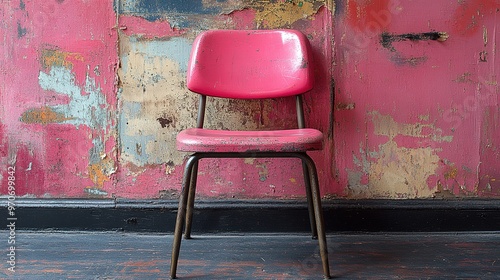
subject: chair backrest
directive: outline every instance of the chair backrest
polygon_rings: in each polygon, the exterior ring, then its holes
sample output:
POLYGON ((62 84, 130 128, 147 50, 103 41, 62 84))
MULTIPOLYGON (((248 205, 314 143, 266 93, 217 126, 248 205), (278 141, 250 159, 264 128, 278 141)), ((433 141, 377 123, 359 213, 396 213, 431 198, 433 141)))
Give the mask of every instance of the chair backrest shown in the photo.
POLYGON ((313 88, 312 57, 308 39, 301 32, 294 30, 214 30, 201 33, 194 41, 188 66, 187 77, 187 86, 191 91, 208 96, 243 99, 273 98, 297 95, 308 91, 313 88))

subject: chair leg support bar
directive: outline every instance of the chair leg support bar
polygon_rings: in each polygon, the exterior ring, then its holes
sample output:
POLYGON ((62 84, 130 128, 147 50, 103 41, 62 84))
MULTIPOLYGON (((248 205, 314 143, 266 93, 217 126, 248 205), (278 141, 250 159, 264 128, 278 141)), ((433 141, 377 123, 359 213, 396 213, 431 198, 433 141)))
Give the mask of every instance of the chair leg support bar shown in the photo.
POLYGON ((198 167, 198 161, 203 158, 297 158, 301 159, 303 167, 311 229, 313 237, 317 237, 319 244, 324 276, 326 279, 330 279, 330 274, 326 236, 323 217, 317 171, 314 162, 305 152, 286 152, 280 153, 262 152, 258 153, 252 152, 247 153, 195 153, 186 160, 182 184, 182 191, 179 204, 175 228, 171 260, 170 275, 171 279, 175 279, 182 237, 182 231, 185 223, 185 238, 190 239, 195 196, 198 167))

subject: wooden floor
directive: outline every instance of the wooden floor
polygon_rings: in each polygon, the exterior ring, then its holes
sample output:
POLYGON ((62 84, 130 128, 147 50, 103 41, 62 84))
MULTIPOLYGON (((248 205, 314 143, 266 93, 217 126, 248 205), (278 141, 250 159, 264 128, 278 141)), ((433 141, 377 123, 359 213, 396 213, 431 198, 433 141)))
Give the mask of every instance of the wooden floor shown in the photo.
MULTIPOLYGON (((500 233, 442 233, 438 234, 336 234, 328 236, 331 273, 337 279, 500 279, 500 233)), ((168 279, 172 236, 111 232, 100 233, 78 232, 16 232, 16 267, 14 275, 7 270, 7 255, 3 254, 1 279, 168 279)), ((179 279, 322 279, 317 242, 304 235, 289 235, 285 236, 269 235, 213 236, 196 236, 191 240, 183 240, 178 273, 179 279)), ((1 231, 5 238, 4 253, 9 248, 7 242, 8 232, 1 231)))

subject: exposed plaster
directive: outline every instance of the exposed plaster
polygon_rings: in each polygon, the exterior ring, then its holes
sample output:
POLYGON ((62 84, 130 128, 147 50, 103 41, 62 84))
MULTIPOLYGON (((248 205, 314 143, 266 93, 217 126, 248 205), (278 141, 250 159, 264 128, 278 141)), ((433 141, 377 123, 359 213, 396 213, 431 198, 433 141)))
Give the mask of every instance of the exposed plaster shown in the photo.
POLYGON ((257 26, 261 26, 265 28, 277 28, 290 26, 290 25, 299 20, 305 19, 309 19, 316 14, 320 7, 324 5, 325 1, 306 0, 302 1, 298 0, 274 1, 260 1, 257 0, 249 2, 248 6, 256 11, 255 20, 257 26))
POLYGON ((404 123, 402 124, 395 121, 392 116, 388 115, 383 115, 378 112, 374 111, 369 113, 372 117, 374 127, 374 131, 375 135, 381 135, 388 136, 391 141, 393 140, 395 136, 400 135, 409 136, 419 138, 423 138, 430 139, 436 142, 450 142, 454 139, 452 135, 442 135, 442 130, 438 128, 433 124, 420 123, 420 122, 409 124, 404 123))
POLYGON ((378 197, 399 198, 414 198, 433 197, 436 189, 428 184, 428 179, 435 174, 439 167, 440 159, 435 149, 428 147, 408 147, 400 146, 397 142, 396 136, 400 135, 418 138, 425 138, 437 142, 452 142, 452 136, 442 136, 440 130, 429 124, 416 123, 412 124, 398 124, 391 116, 382 115, 378 112, 371 112, 374 134, 388 137, 387 142, 379 145, 377 150, 366 152, 360 149, 361 158, 354 157, 354 163, 359 169, 349 171, 349 184, 348 191, 350 197, 363 198, 367 197, 374 198, 378 197), (424 131, 431 131, 431 134, 424 134, 424 131))
POLYGON ((439 158, 432 148, 410 148, 398 147, 394 141, 390 141, 379 146, 377 154, 376 161, 370 164, 369 179, 371 197, 413 198, 417 198, 432 197, 435 191, 432 186, 429 186, 427 181, 430 176, 435 174, 438 168, 439 158))
POLYGON ((190 41, 183 38, 173 38, 169 40, 141 40, 122 35, 120 41, 122 67, 118 70, 121 82, 120 97, 121 102, 120 123, 121 159, 139 167, 151 164, 160 164, 171 161, 175 165, 182 164, 184 155, 175 149, 175 135, 182 129, 194 125, 196 95, 188 92, 184 84, 185 75, 190 48, 190 41), (168 123, 159 121, 169 119, 168 123))

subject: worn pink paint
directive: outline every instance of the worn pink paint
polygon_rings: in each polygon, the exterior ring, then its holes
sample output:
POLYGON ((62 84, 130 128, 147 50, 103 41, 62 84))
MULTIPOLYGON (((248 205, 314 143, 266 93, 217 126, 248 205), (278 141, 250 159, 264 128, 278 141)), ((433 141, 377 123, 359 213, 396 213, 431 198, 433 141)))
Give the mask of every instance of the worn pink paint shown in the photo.
POLYGON ((119 17, 119 24, 118 28, 124 34, 128 36, 141 36, 145 39, 148 39, 166 37, 179 36, 186 33, 187 30, 182 29, 172 28, 169 22, 164 20, 159 20, 152 22, 140 17, 123 15, 119 17))
POLYGON ((82 2, 58 1, 9 1, 3 5, 2 20, 5 23, 1 29, 4 48, 0 48, 3 69, 1 95, 2 105, 9 109, 2 112, 2 121, 5 126, 4 147, 8 147, 7 155, 2 158, 2 166, 6 166, 11 160, 18 171, 17 195, 27 195, 55 197, 78 197, 85 196, 83 189, 93 183, 89 180, 88 171, 89 152, 93 145, 92 137, 104 137, 112 131, 112 127, 104 127, 94 130, 84 125, 77 127, 70 124, 50 123, 21 123, 20 118, 24 112, 30 108, 64 105, 70 102, 68 97, 52 91, 44 91, 40 86, 38 78, 40 72, 48 73, 52 65, 44 69, 42 53, 47 49, 76 55, 66 61, 72 65, 66 65, 74 77, 74 82, 81 90, 81 95, 86 95, 85 86, 88 77, 92 78, 105 96, 105 101, 111 113, 116 107, 116 86, 115 77, 117 61, 116 45, 117 35, 113 28, 115 18, 111 1, 86 1, 82 2))
MULTIPOLYGON (((347 1, 345 7, 338 6, 335 16, 324 6, 312 18, 294 22, 290 27, 303 31, 311 42, 315 63, 316 87, 305 96, 307 124, 325 133, 324 151, 310 153, 318 166, 322 194, 351 198, 353 184, 369 189, 375 178, 386 174, 371 170, 380 160, 393 159, 399 155, 383 155, 385 145, 401 149, 429 149, 438 159, 433 173, 421 179, 430 193, 439 190, 462 196, 500 197, 500 121, 497 72, 499 31, 497 27, 500 7, 498 1, 431 1, 424 6, 415 1, 347 1), (443 42, 432 40, 391 42, 394 51, 381 45, 381 32, 394 35, 421 32, 446 31, 450 38, 443 42), (381 132, 376 122, 382 120, 396 125, 401 131, 392 136, 390 130, 381 132), (406 127, 418 124, 425 127, 420 131, 401 132, 406 127)), ((123 15, 116 16, 111 1, 7 1, 2 5, 0 35, 3 41, 0 50, 0 96, 2 104, 0 111, 0 165, 4 179, 8 164, 13 161, 18 170, 18 195, 32 195, 38 197, 86 197, 85 188, 95 187, 89 175, 90 155, 95 142, 103 141, 103 148, 92 153, 114 160, 117 169, 101 187, 105 197, 152 198, 178 191, 183 166, 155 165, 138 167, 118 161, 117 112, 119 100, 116 76, 118 65, 118 33, 153 40, 180 36, 188 38, 200 30, 173 29, 167 21, 150 22, 138 17, 123 15), (65 122, 30 123, 19 120, 30 109, 70 104, 70 96, 40 88, 39 73, 50 74, 51 66, 43 67, 43 50, 54 50, 68 54, 66 66, 83 95, 89 94, 85 89, 88 78, 92 79, 104 96, 102 106, 107 115, 105 125, 93 129, 87 124, 77 125, 65 122)), ((300 162, 296 160, 201 160, 198 193, 202 197, 285 198, 304 196, 300 162)), ((250 8, 215 17, 222 27, 230 26, 239 29, 255 28, 255 12, 250 8)), ((268 116, 272 122, 283 122, 283 113, 275 109, 268 116)), ((293 109, 293 104, 276 103, 278 109, 293 109)), ((262 116, 256 113, 255 120, 261 122, 262 116)), ((7 191, 2 182, 1 194, 7 191)))
MULTIPOLYGON (((355 110, 336 111, 335 116, 337 129, 335 138, 337 159, 348 159, 337 163, 342 167, 340 175, 340 185, 348 184, 347 170, 368 174, 366 169, 376 160, 369 155, 389 140, 387 136, 375 135, 372 112, 390 116, 397 124, 410 124, 419 123, 431 125, 437 129, 431 132, 423 132, 421 137, 398 136, 393 139, 399 147, 415 148, 432 147, 440 159, 438 171, 427 180, 429 188, 441 187, 457 195, 474 196, 483 194, 476 190, 485 188, 485 184, 479 185, 479 177, 490 176, 499 177, 498 152, 491 156, 485 156, 480 138, 484 128, 488 139, 498 139, 497 119, 482 114, 486 110, 497 116, 498 98, 480 98, 485 95, 493 95, 499 90, 497 85, 480 85, 485 76, 491 83, 499 59, 491 54, 488 62, 480 62, 479 53, 486 49, 490 54, 495 52, 495 40, 498 36, 497 20, 499 4, 494 1, 468 1, 464 3, 435 1, 424 6, 417 3, 397 1, 401 7, 367 5, 366 9, 373 17, 361 23, 352 19, 353 14, 338 19, 336 29, 338 63, 335 72, 337 90, 335 103, 356 103, 355 110), (394 51, 381 47, 379 32, 398 34, 438 31, 448 32, 449 38, 445 42, 433 41, 402 41, 393 43, 394 51), (368 156, 367 166, 358 165, 352 160, 354 155, 358 160, 368 156), (477 22, 471 25, 470 13, 482 15, 477 22), (451 141, 435 140, 441 136, 451 136, 451 141), (488 44, 484 43, 483 28, 487 30, 488 44), (389 15, 379 19, 372 15, 389 15), (371 30, 363 29, 359 26, 371 26, 371 30)), ((498 189, 489 193, 500 194, 498 189)))

